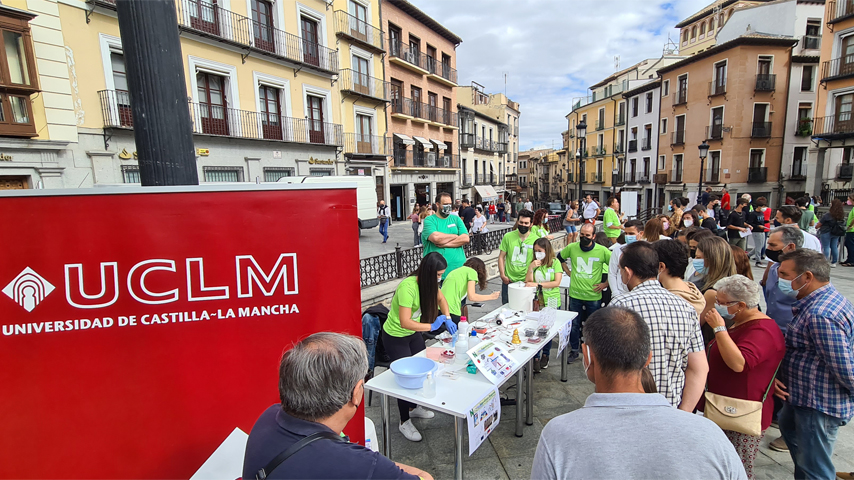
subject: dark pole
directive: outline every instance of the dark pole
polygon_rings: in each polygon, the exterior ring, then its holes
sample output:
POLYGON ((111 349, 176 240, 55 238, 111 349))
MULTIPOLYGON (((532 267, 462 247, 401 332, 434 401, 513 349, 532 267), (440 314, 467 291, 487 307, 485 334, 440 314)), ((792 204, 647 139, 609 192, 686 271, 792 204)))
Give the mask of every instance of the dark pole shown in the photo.
POLYGON ((586 138, 582 138, 579 142, 581 155, 579 161, 579 165, 578 190, 578 199, 580 203, 582 196, 582 183, 584 174, 584 170, 585 148, 586 138))
POLYGON ((698 193, 697 202, 699 203, 702 194, 702 190, 704 173, 704 162, 708 154, 709 146, 704 139, 704 142, 698 147, 699 151, 699 156, 701 161, 699 178, 698 187, 698 193))
POLYGON ((116 5, 126 68, 128 85, 133 117, 136 148, 139 155, 140 178, 142 186, 185 185, 199 185, 188 101, 179 35, 175 0, 117 0, 116 5))

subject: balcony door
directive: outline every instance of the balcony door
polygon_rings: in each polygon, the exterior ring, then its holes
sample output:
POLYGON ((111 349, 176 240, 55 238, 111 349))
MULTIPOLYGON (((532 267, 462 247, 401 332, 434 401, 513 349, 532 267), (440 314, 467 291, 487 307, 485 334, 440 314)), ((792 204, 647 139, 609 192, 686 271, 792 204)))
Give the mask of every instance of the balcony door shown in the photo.
POLYGON ((365 42, 369 42, 367 27, 369 23, 367 16, 367 9, 363 4, 353 1, 349 1, 349 12, 351 16, 349 28, 350 28, 350 35, 365 42))
POLYGON ((400 81, 395 79, 391 79, 390 84, 390 97, 391 101, 392 113, 403 113, 403 94, 402 96, 403 83, 400 81))
POLYGON ((354 55, 352 58, 354 81, 354 89, 355 91, 365 95, 371 95, 369 64, 367 59, 354 55))
POLYGON ((854 94, 836 95, 835 118, 835 128, 833 129, 833 133, 848 133, 854 131, 854 119, 852 119, 852 102, 854 102, 854 94))
POLYGON ((768 57, 760 56, 758 60, 758 69, 757 73, 760 75, 770 75, 772 72, 772 59, 768 57))
POLYGON ((372 118, 370 116, 357 114, 356 117, 356 144, 358 153, 368 154, 373 153, 372 144, 372 127, 371 122, 372 118))
POLYGON ((451 125, 451 99, 443 96, 443 113, 442 117, 441 122, 446 125, 451 125))
POLYGON ((842 57, 840 60, 840 69, 839 74, 842 75, 850 74, 854 73, 854 35, 850 35, 842 39, 842 57))
POLYGON ((754 104, 753 125, 753 136, 764 137, 770 136, 770 132, 766 122, 769 104, 758 103, 754 104))
POLYGON ((411 86, 411 92, 412 110, 411 115, 419 118, 423 118, 421 112, 422 92, 421 88, 411 86))
POLYGON ((217 0, 212 0, 208 1, 202 0, 187 0, 188 11, 190 18, 190 26, 195 29, 218 36, 220 33, 218 23, 218 11, 217 0))
POLYGON ((721 62, 715 65, 715 83, 714 81, 715 89, 715 93, 721 93, 725 91, 726 79, 726 74, 727 62, 721 62))
POLYGON ((320 66, 319 49, 319 36, 318 32, 319 28, 318 22, 305 16, 301 16, 301 26, 303 49, 303 59, 305 63, 316 66, 320 66))
POLYGON ((263 0, 252 0, 252 11, 253 27, 254 43, 257 48, 270 52, 275 52, 273 16, 273 5, 269 1, 263 0))
POLYGON ((720 179, 720 169, 721 151, 715 151, 709 153, 710 160, 709 173, 707 181, 711 183, 719 183, 720 179))
POLYGON ((309 136, 309 141, 312 143, 316 143, 321 144, 325 143, 324 126, 323 98, 311 95, 307 95, 306 99, 307 105, 309 136))
POLYGON ((123 54, 111 51, 110 56, 116 99, 116 106, 118 115, 119 125, 129 127, 133 126, 131 108, 127 82, 126 69, 123 54))
POLYGON ((260 106, 261 110, 260 114, 261 118, 263 138, 281 140, 283 139, 280 98, 280 89, 264 85, 260 85, 259 90, 260 106))
POLYGON ((428 117, 430 121, 437 122, 438 120, 437 110, 438 106, 438 98, 437 94, 428 92, 429 117, 428 117))
POLYGON ((225 85, 225 78, 221 76, 204 72, 197 72, 197 79, 198 99, 203 133, 218 135, 229 135, 227 103, 224 89, 225 85))
POLYGON ((401 50, 402 34, 400 29, 389 24, 389 42, 392 56, 399 57, 401 56, 401 50))
POLYGON ((710 139, 718 139, 722 138, 723 119, 724 111, 724 107, 717 107, 712 109, 712 122, 710 134, 710 139))

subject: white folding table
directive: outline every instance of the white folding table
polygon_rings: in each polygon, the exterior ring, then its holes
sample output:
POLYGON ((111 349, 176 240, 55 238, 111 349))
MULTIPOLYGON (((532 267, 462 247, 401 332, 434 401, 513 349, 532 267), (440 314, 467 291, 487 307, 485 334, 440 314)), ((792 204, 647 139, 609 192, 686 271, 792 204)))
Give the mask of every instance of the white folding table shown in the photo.
MULTIPOLYGON (((406 389, 399 386, 395 380, 392 372, 388 370, 370 380, 364 387, 381 395, 383 453, 386 457, 391 458, 389 397, 405 400, 454 417, 455 433, 455 480, 462 480, 463 476, 462 464, 463 456, 463 433, 466 428, 466 418, 470 407, 488 395, 494 388, 502 386, 514 374, 517 378, 516 401, 516 437, 523 436, 523 418, 527 425, 533 425, 533 405, 532 388, 533 359, 545 343, 533 345, 526 342, 522 333, 525 328, 533 328, 537 323, 529 319, 514 327, 518 328, 523 341, 521 346, 529 346, 529 349, 516 348, 511 354, 518 362, 518 367, 498 385, 494 385, 479 371, 475 374, 467 374, 461 359, 446 366, 445 370, 463 369, 455 380, 438 373, 435 378, 436 386, 436 395, 429 399, 422 397, 422 389, 406 389), (527 411, 523 414, 523 401, 527 411)), ((546 341, 550 341, 556 337, 564 325, 571 322, 578 314, 557 309, 555 322, 546 337, 546 341)), ((561 354, 561 381, 567 381, 567 355, 568 351, 565 347, 561 354)), ((495 317, 506 305, 480 317, 486 319, 495 317)), ((500 343, 504 340, 503 336, 492 340, 500 343)), ((416 355, 426 357, 426 350, 416 355)), ((472 324, 478 324, 481 320, 475 320, 472 324)))

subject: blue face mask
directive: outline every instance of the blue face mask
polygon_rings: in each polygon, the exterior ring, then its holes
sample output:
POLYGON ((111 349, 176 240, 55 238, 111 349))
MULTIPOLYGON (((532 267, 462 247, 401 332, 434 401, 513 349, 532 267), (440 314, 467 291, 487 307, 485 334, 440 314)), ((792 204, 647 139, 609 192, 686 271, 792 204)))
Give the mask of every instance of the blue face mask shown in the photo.
POLYGON ((696 259, 696 258, 692 260, 692 262, 693 266, 697 274, 704 275, 706 272, 706 267, 704 264, 704 259, 696 259))
POLYGON ((626 244, 630 244, 636 241, 637 240, 637 236, 635 235, 625 235, 625 240, 626 244))
POLYGON ((718 313, 719 313, 721 317, 727 320, 730 320, 736 315, 728 312, 728 306, 715 304, 715 308, 718 313))
MULTIPOLYGON (((795 290, 792 286, 792 282, 795 280, 786 280, 778 277, 778 287, 783 294, 789 297, 796 298, 798 293, 799 289, 795 290)), ((794 279, 800 278, 800 275, 794 279)))

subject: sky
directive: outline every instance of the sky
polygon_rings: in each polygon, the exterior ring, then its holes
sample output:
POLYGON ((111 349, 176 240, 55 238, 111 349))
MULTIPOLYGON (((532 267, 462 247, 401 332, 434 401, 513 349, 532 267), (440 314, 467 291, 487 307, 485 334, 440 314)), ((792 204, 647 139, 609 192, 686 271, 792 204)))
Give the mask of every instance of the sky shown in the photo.
POLYGON ((479 0, 410 0, 413 4, 462 38, 463 42, 457 49, 456 63, 460 85, 469 85, 474 81, 484 86, 487 93, 505 92, 505 73, 507 95, 521 105, 520 130, 520 151, 540 146, 561 148, 561 133, 567 129, 566 115, 570 112, 572 98, 587 95, 587 87, 602 80, 614 72, 614 56, 620 55, 620 69, 626 68, 646 58, 659 58, 669 37, 678 43, 679 33, 673 25, 710 4, 711 0, 479 0))

